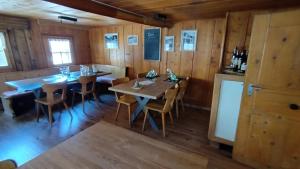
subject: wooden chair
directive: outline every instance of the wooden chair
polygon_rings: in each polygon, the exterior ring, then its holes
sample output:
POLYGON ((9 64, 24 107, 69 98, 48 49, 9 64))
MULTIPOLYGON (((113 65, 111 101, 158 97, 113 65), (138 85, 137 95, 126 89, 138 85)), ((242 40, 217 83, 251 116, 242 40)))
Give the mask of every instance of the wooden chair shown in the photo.
POLYGON ((48 106, 49 122, 52 127, 53 120, 52 119, 52 106, 61 103, 63 103, 64 106, 68 111, 72 119, 72 115, 68 108, 68 107, 65 101, 66 100, 67 84, 63 82, 61 83, 46 84, 42 86, 43 91, 46 92, 46 97, 35 99, 36 104, 37 118, 37 122, 39 119, 39 113, 40 105, 44 105, 48 106), (58 91, 62 91, 62 94, 58 93, 58 91))
POLYGON ((92 75, 94 76, 81 76, 79 79, 79 83, 81 84, 81 88, 75 88, 71 89, 72 93, 72 108, 74 104, 75 94, 77 93, 81 95, 82 97, 82 106, 83 112, 85 112, 85 108, 84 106, 85 100, 85 96, 89 94, 92 94, 95 100, 96 104, 98 104, 99 100, 97 97, 96 92, 96 88, 95 90, 96 84, 96 79, 97 79, 96 75, 92 75))
POLYGON ((11 160, 2 160, 4 161, 0 161, 0 169, 13 169, 17 168, 17 165, 15 161, 11 160))
POLYGON ((144 131, 145 127, 145 125, 149 110, 156 111, 160 113, 161 113, 162 119, 162 123, 163 137, 165 137, 166 136, 165 131, 166 122, 165 115, 168 113, 170 117, 172 125, 174 124, 174 122, 171 110, 173 106, 174 101, 175 101, 179 86, 176 84, 175 88, 166 90, 165 95, 165 101, 161 103, 157 102, 151 102, 146 105, 144 110, 145 112, 144 120, 143 125, 142 132, 144 131))
MULTIPOLYGON (((128 109, 129 126, 131 126, 131 110, 132 106, 136 103, 136 99, 132 96, 131 95, 127 95, 116 92, 115 91, 116 101, 118 104, 117 111, 115 117, 115 121, 117 120, 121 104, 127 105, 128 109)), ((129 78, 127 77, 118 79, 112 81, 112 86, 116 86, 116 85, 124 83, 129 82, 129 78)))
POLYGON ((185 94, 188 84, 189 80, 189 77, 186 77, 186 79, 180 81, 179 84, 179 89, 176 99, 176 117, 178 121, 179 117, 179 103, 181 103, 182 111, 183 113, 184 111, 184 107, 183 98, 185 94))
POLYGON ((137 74, 137 78, 142 78, 147 77, 145 76, 149 73, 147 72, 142 72, 144 73, 139 73, 137 74))

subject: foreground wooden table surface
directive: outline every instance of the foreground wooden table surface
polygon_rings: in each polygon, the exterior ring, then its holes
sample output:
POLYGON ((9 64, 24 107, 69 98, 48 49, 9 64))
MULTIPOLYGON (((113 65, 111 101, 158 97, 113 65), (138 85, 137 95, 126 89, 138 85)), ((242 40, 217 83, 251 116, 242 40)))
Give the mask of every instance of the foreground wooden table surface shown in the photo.
POLYGON ((62 168, 83 169, 152 169, 205 169, 207 165, 207 159, 199 155, 188 152, 170 145, 147 137, 120 127, 102 121, 53 148, 47 152, 20 167, 24 169, 30 169, 53 168, 58 169, 62 168))

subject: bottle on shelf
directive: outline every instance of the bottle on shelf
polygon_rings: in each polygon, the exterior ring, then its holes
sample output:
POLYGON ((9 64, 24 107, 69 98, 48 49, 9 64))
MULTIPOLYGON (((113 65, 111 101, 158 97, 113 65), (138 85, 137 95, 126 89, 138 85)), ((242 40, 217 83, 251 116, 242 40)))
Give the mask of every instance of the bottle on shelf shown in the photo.
POLYGON ((234 61, 234 65, 233 70, 235 72, 237 72, 239 68, 238 62, 239 64, 239 59, 240 57, 239 52, 237 49, 234 61))
POLYGON ((242 64, 240 70, 240 72, 245 73, 245 72, 247 68, 247 57, 248 55, 246 50, 243 50, 242 59, 242 64))
POLYGON ((237 46, 236 48, 234 48, 232 55, 231 63, 230 67, 233 68, 235 67, 235 59, 237 50, 237 46))

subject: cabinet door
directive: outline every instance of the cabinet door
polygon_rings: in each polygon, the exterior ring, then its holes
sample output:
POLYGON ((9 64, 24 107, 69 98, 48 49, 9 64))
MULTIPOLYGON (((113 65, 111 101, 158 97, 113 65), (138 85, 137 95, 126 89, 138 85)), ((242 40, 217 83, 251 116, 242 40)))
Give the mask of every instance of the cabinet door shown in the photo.
POLYGON ((212 141, 229 145, 232 145, 235 140, 236 130, 238 121, 240 105, 242 96, 244 80, 243 76, 230 75, 224 74, 216 74, 214 82, 213 98, 211 112, 210 120, 208 138, 212 141))
POLYGON ((216 137, 220 138, 234 142, 237 126, 241 100, 243 88, 243 82, 226 80, 222 80, 221 84, 219 100, 216 123, 215 134, 216 137))

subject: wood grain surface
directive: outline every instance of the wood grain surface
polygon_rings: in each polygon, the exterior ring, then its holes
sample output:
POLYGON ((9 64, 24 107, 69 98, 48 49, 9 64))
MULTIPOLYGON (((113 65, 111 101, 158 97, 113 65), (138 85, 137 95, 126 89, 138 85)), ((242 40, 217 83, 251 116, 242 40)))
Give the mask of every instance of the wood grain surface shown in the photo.
POLYGON ((140 168, 147 169, 153 169, 157 168, 162 169, 183 169, 205 169, 207 165, 207 158, 201 156, 170 145, 147 137, 102 121, 87 129, 57 146, 42 155, 20 167, 22 169, 57 168, 71 168, 75 169, 80 168, 86 168, 115 169, 119 168, 126 169, 136 169, 140 168))

